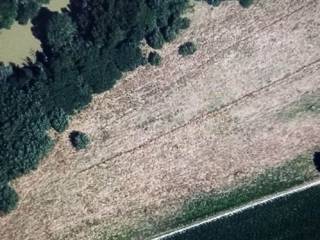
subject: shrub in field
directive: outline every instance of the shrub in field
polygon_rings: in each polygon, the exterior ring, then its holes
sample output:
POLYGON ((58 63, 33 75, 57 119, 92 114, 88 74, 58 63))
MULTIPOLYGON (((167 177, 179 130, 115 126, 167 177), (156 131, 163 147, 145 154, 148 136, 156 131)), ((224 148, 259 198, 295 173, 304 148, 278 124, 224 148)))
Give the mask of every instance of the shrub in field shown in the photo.
POLYGON ((195 44, 192 42, 187 42, 183 44, 179 46, 179 47, 178 51, 180 55, 185 56, 193 54, 197 49, 195 44))
POLYGON ((4 213, 8 213, 15 209, 18 201, 18 196, 14 189, 13 189, 8 185, 6 184, 0 188, 0 212, 4 213))
POLYGON ((70 135, 70 139, 73 146, 78 150, 85 149, 90 142, 90 140, 88 136, 84 133, 76 131, 73 131, 70 135))
MULTIPOLYGON (((245 8, 247 8, 251 6, 253 2, 253 0, 239 0, 240 5, 245 8)), ((213 6, 218 6, 220 5, 222 1, 227 1, 225 0, 207 0, 207 3, 213 6)))
POLYGON ((153 51, 154 52, 150 52, 148 58, 148 62, 152 65, 157 66, 161 64, 161 57, 157 52, 153 51))
POLYGON ((221 2, 222 1, 224 0, 207 0, 207 3, 213 6, 219 6, 221 2))
POLYGON ((247 8, 251 6, 253 2, 253 0, 239 0, 240 5, 245 8, 247 8))

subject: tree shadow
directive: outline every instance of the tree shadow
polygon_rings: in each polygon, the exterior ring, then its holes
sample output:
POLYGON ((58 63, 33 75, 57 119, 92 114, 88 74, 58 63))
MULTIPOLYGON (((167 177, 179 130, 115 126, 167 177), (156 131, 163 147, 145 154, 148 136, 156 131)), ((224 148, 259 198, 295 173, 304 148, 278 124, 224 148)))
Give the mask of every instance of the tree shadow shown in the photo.
POLYGON ((41 41, 41 42, 46 40, 46 35, 45 35, 49 20, 51 19, 54 12, 51 12, 49 9, 45 8, 41 8, 38 13, 38 15, 34 18, 32 20, 32 25, 33 23, 32 30, 31 28, 33 34, 37 39, 41 41))
POLYGON ((39 59, 44 60, 44 54, 42 53, 48 54, 49 52, 48 42, 46 34, 47 30, 48 23, 49 21, 55 13, 51 11, 47 8, 43 7, 39 11, 36 17, 33 18, 31 22, 33 26, 32 26, 31 30, 35 38, 37 38, 41 43, 41 47, 43 51, 44 52, 36 51, 35 56, 36 54, 36 59, 39 59))

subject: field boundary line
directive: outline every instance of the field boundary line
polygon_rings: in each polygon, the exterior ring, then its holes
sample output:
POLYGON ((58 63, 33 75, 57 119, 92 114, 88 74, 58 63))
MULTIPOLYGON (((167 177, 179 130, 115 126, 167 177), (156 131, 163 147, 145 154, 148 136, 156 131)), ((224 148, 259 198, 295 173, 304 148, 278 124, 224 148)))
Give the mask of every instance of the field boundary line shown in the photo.
MULTIPOLYGON (((266 85, 245 94, 222 105, 211 111, 204 111, 190 119, 186 122, 158 135, 145 140, 145 141, 138 145, 126 150, 118 152, 111 156, 101 161, 88 166, 82 169, 75 173, 75 177, 76 176, 108 162, 109 161, 124 155, 133 153, 155 142, 156 141, 192 124, 193 123, 206 119, 206 117, 213 117, 248 99, 271 87, 276 86, 286 81, 286 79, 291 77, 308 68, 320 62, 320 58, 319 58, 309 63, 304 65, 303 65, 294 71, 286 74, 282 77, 266 85)), ((232 44, 219 52, 198 67, 199 68, 204 65, 211 63, 217 55, 222 54, 226 51, 230 50, 238 44, 247 40, 262 32, 266 29, 283 20, 289 17, 307 7, 315 2, 314 0, 310 0, 304 5, 298 8, 287 14, 280 17, 271 23, 263 27, 252 34, 241 39, 232 44)), ((194 73, 189 77, 194 77, 198 75, 198 73, 194 73)), ((185 77, 183 75, 180 79, 185 77)), ((121 116, 120 119, 126 115, 121 116)))
POLYGON ((238 214, 245 211, 274 201, 289 196, 293 194, 298 193, 311 188, 313 187, 320 186, 320 179, 318 179, 304 184, 293 187, 281 192, 277 193, 273 195, 268 195, 265 197, 250 202, 242 206, 237 208, 233 208, 232 210, 222 212, 222 213, 215 215, 199 222, 196 222, 192 224, 178 229, 173 231, 151 239, 154 240, 162 240, 168 237, 183 233, 194 228, 222 219, 228 217, 238 214))
MULTIPOLYGON (((78 171, 75 175, 77 175, 99 166, 111 160, 121 156, 125 154, 129 154, 139 150, 155 142, 160 139, 169 135, 179 130, 199 121, 204 120, 208 117, 209 119, 235 106, 248 99, 250 99, 265 90, 270 89, 270 88, 286 82, 287 79, 294 76, 294 75, 298 74, 308 68, 320 63, 320 58, 319 58, 307 64, 300 67, 293 72, 289 73, 282 77, 264 86, 254 90, 241 96, 240 97, 222 105, 215 109, 211 111, 205 111, 195 116, 186 122, 172 129, 157 136, 151 138, 147 140, 139 145, 127 150, 119 152, 108 158, 96 163, 89 166, 83 169, 78 171)), ((295 81, 300 80, 296 79, 295 81)))

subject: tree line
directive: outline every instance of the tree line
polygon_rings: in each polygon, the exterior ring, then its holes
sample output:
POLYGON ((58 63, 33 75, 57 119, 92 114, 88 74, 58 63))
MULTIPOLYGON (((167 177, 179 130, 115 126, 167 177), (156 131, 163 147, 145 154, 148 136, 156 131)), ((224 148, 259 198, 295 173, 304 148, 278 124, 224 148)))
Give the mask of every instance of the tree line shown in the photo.
MULTIPOLYGON (((100 93, 113 87, 116 82, 124 72, 133 70, 139 66, 151 61, 155 65, 159 64, 161 59, 154 52, 149 58, 142 53, 140 46, 141 40, 146 40, 149 46, 155 49, 161 48, 165 42, 172 41, 182 29, 188 28, 190 21, 182 15, 189 6, 189 0, 71 0, 69 5, 60 12, 52 12, 45 8, 41 8, 36 17, 32 19, 32 30, 36 38, 41 41, 42 51, 37 51, 35 62, 29 61, 21 67, 12 64, 8 65, 0 64, 0 211, 7 213, 16 207, 18 197, 14 190, 8 185, 10 181, 36 168, 40 160, 52 147, 54 143, 47 134, 47 130, 52 128, 59 132, 63 132, 68 124, 68 117, 87 106, 91 100, 93 94, 100 93)), ((24 20, 33 17, 34 13, 23 16, 20 4, 36 4, 38 9, 40 4, 49 2, 46 0, 3 0, 0 4, 0 27, 9 27, 15 19, 25 24, 24 20), (5 13, 5 9, 10 12, 5 13)), ((86 142, 84 138, 77 137, 79 143, 86 142)))
MULTIPOLYGON (((36 168, 40 160, 52 147, 54 143, 46 133, 50 127, 61 133, 67 126, 68 116, 84 108, 91 100, 94 93, 100 93, 111 88, 121 76, 123 72, 132 70, 148 61, 140 49, 140 42, 145 38, 151 47, 160 48, 165 42, 173 39, 181 29, 186 28, 190 21, 181 16, 188 5, 188 0, 71 0, 68 9, 63 9, 62 13, 52 12, 45 8, 41 9, 36 17, 32 20, 33 26, 32 30, 34 34, 41 42, 43 51, 36 53, 36 61, 27 63, 21 67, 11 64, 7 66, 0 63, 0 211, 8 212, 15 208, 18 198, 14 190, 8 186, 8 182, 36 168)), ((9 20, 6 26, 12 24, 9 20)))

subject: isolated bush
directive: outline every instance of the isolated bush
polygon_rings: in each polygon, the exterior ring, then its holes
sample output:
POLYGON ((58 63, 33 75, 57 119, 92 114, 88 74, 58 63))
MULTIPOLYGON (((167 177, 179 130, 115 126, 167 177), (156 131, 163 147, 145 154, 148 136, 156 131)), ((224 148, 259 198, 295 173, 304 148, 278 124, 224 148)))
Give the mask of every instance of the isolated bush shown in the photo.
POLYGON ((148 62, 152 65, 157 66, 161 64, 161 57, 157 52, 153 51, 154 52, 150 52, 148 58, 148 62))
POLYGON ((224 0, 207 0, 207 3, 213 6, 218 6, 222 3, 220 2, 224 0))
POLYGON ((18 200, 18 196, 14 189, 10 187, 10 186, 6 184, 7 185, 1 186, 0 191, 0 212, 4 213, 8 213, 15 209, 17 205, 18 200))
POLYGON ((196 45, 192 42, 187 42, 183 44, 179 46, 179 47, 178 51, 180 55, 185 56, 193 54, 196 50, 196 45))
POLYGON ((50 123, 53 129, 57 130, 56 131, 61 133, 62 132, 67 128, 68 124, 68 116, 62 108, 56 108, 52 111, 51 111, 49 119, 50 119, 50 123))
POLYGON ((246 8, 250 7, 253 3, 253 0, 239 0, 240 5, 245 8, 246 8))
POLYGON ((90 140, 88 136, 84 133, 77 131, 73 131, 70 135, 70 139, 73 146, 74 147, 78 150, 85 149, 90 142, 90 140))

